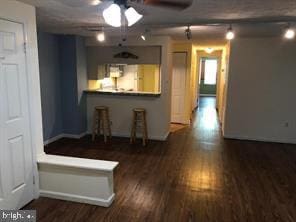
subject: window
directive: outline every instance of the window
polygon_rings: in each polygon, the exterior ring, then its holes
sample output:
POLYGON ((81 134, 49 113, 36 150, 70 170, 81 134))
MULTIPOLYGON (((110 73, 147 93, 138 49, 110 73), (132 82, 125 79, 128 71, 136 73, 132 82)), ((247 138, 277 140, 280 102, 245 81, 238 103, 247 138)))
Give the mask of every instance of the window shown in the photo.
POLYGON ((216 83, 217 67, 217 60, 215 59, 206 59, 205 61, 204 78, 204 84, 209 85, 215 85, 216 83))

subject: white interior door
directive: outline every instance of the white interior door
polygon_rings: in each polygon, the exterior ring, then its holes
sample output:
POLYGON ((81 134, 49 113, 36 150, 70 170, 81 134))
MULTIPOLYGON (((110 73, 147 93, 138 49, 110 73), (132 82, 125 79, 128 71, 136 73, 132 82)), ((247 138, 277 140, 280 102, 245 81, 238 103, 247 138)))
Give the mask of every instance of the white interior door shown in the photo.
POLYGON ((27 85, 26 61, 24 45, 24 30, 21 24, 0 19, 0 209, 16 209, 20 208, 29 202, 34 198, 33 173, 34 175, 30 129, 28 90, 27 85))
POLYGON ((185 95, 186 83, 187 61, 187 53, 174 53, 173 56, 173 64, 172 85, 172 101, 171 122, 178 123, 186 123, 185 118, 185 95))

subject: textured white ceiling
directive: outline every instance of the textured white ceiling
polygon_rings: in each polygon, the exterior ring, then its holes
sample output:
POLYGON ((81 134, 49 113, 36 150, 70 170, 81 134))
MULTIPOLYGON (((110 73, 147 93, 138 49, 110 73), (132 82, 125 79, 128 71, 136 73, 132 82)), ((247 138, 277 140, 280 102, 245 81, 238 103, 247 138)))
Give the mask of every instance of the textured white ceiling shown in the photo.
MULTIPOLYGON (((184 26, 188 24, 197 25, 192 28, 194 37, 223 37, 227 24, 231 22, 240 24, 234 26, 239 35, 244 36, 265 36, 276 35, 284 27, 284 23, 266 24, 264 22, 269 21, 296 21, 296 0, 193 0, 192 6, 184 11, 177 11, 139 5, 135 8, 145 16, 139 23, 128 29, 128 35, 137 35, 142 32, 147 28, 151 30, 151 34, 156 35, 170 35, 176 38, 184 38, 184 26), (225 23, 225 26, 196 26, 204 23, 225 23), (263 23, 257 24, 258 21, 263 21, 263 23)), ((108 35, 120 35, 124 31, 106 26, 102 17, 102 10, 111 2, 104 2, 96 6, 92 5, 93 0, 18 0, 37 7, 37 19, 39 28, 46 31, 57 33, 89 35, 93 34, 88 32, 82 27, 95 25, 107 27, 105 29, 108 35)))

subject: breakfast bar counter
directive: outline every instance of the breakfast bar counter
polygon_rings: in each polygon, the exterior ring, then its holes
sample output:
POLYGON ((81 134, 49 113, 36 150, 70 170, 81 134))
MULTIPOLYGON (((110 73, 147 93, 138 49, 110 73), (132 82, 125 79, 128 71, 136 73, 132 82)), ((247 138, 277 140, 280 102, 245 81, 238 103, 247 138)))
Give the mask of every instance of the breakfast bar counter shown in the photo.
POLYGON ((149 92, 135 91, 117 90, 112 90, 101 89, 97 90, 85 90, 86 93, 91 94, 99 94, 108 95, 125 96, 135 96, 152 97, 160 97, 161 93, 159 92, 149 92))

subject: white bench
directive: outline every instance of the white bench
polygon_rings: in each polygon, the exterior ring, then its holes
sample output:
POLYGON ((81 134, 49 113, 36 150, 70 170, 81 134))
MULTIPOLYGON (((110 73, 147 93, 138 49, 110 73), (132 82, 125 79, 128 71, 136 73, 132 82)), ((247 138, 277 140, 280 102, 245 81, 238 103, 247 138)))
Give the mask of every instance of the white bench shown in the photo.
POLYGON ((113 201, 115 196, 113 188, 113 172, 118 163, 118 162, 98 160, 79 158, 51 155, 41 154, 43 155, 38 156, 39 183, 40 189, 40 195, 46 197, 65 200, 97 205, 106 207, 110 206, 113 201))

